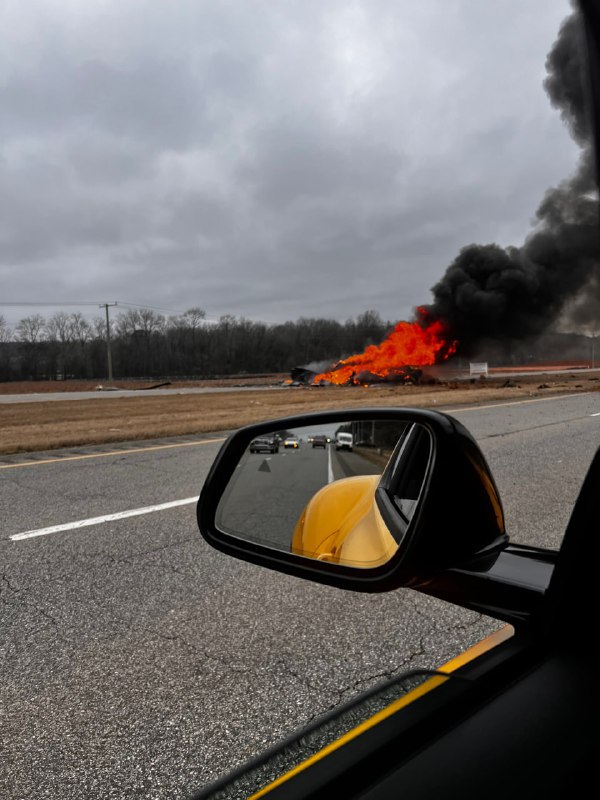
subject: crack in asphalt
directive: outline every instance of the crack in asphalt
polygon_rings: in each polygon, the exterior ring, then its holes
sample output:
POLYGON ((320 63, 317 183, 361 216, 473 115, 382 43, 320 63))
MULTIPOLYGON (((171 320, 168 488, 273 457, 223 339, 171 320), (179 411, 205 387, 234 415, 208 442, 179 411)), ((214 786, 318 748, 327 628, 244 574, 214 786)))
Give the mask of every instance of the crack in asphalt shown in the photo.
MULTIPOLYGON (((310 717, 307 724, 309 724, 327 712, 334 709, 350 695, 353 696, 357 691, 368 688, 379 680, 389 680, 399 676, 403 672, 409 671, 414 663, 425 657, 429 651, 425 643, 427 636, 433 632, 446 632, 452 630, 460 630, 467 631, 477 627, 485 618, 480 615, 471 620, 464 620, 449 624, 439 623, 435 617, 425 612, 420 606, 420 599, 418 595, 410 593, 405 597, 414 613, 429 624, 430 630, 424 633, 420 638, 416 649, 395 666, 360 678, 351 684, 336 690, 336 699, 324 710, 310 717)), ((292 669, 286 666, 285 662, 279 660, 278 665, 282 666, 286 672, 301 682, 308 688, 313 691, 323 692, 323 687, 315 686, 311 681, 292 669)))
MULTIPOLYGON (((351 685, 337 690, 337 701, 333 702, 324 710, 310 717, 306 724, 310 724, 324 714, 338 707, 349 695, 353 696, 357 691, 367 689, 379 680, 389 680, 400 677, 401 673, 410 671, 415 662, 425 657, 429 651, 425 643, 428 633, 434 631, 438 632, 459 631, 468 631, 480 625, 486 618, 479 614, 475 619, 469 621, 465 620, 445 625, 438 623, 436 619, 424 613, 418 606, 418 598, 411 598, 410 603, 414 610, 421 618, 425 619, 433 626, 431 631, 424 633, 420 638, 417 649, 392 668, 360 678, 351 685)), ((303 680, 309 689, 323 692, 324 689, 311 685, 310 681, 303 680)), ((289 669, 287 671, 301 681, 303 677, 289 669)), ((417 668, 423 665, 416 663, 417 668)))
POLYGON ((11 581, 10 580, 7 575, 3 573, 1 576, 1 580, 7 585, 9 590, 14 594, 19 593, 21 590, 12 585, 11 581))
POLYGON ((37 613, 49 621, 55 630, 57 637, 64 641, 66 640, 61 630, 58 620, 51 614, 42 607, 30 601, 24 600, 22 605, 26 608, 33 609, 37 613))
POLYGON ((382 680, 388 681, 396 678, 400 678, 402 673, 409 671, 406 666, 414 660, 423 657, 426 653, 422 640, 419 644, 419 650, 410 655, 394 668, 362 678, 347 687, 337 690, 336 695, 336 699, 329 704, 326 708, 308 718, 306 725, 311 724, 325 714, 336 709, 351 695, 350 700, 357 693, 373 688, 373 684, 377 681, 382 680))
MULTIPOLYGON (((103 555, 110 560, 111 563, 116 564, 124 564, 128 566, 134 566, 134 560, 141 557, 162 552, 174 548, 180 547, 193 541, 197 540, 197 536, 191 536, 186 539, 181 540, 177 542, 163 545, 134 553, 128 558, 121 558, 115 557, 109 553, 103 555)), ((185 574, 170 565, 165 565, 178 574, 185 574)))
MULTIPOLYGON (((410 671, 409 666, 412 662, 423 657, 428 653, 424 643, 426 636, 424 635, 419 639, 418 649, 414 651, 395 666, 385 670, 360 678, 353 683, 345 687, 338 689, 335 693, 337 699, 330 703, 328 707, 309 718, 307 724, 311 723, 325 714, 339 707, 340 703, 344 702, 348 695, 354 696, 359 691, 363 691, 372 687, 377 681, 382 680, 387 681, 400 677, 403 672, 410 671)), ((309 682, 304 682, 313 690, 323 692, 323 688, 311 686, 309 682)), ((300 679, 302 676, 295 676, 300 679)), ((289 672, 293 673, 290 669, 289 672)))
MULTIPOLYGON (((203 663, 210 662, 214 663, 236 674, 247 674, 251 672, 258 672, 261 670, 254 670, 250 667, 239 666, 235 664, 235 656, 230 659, 223 657, 225 656, 212 655, 205 651, 195 649, 195 651, 198 655, 202 655, 204 659, 203 663)), ((195 672, 196 676, 200 676, 202 673, 202 667, 199 663, 195 665, 195 672)), ((194 646, 190 645, 191 649, 194 650, 194 646)))
MULTIPOLYGON (((420 605, 423 600, 423 596, 416 592, 412 596, 407 594, 407 599, 415 613, 423 619, 427 620, 432 626, 434 631, 445 633, 450 630, 468 630, 482 624, 487 618, 479 612, 463 610, 465 614, 470 614, 474 615, 472 619, 468 620, 462 620, 448 624, 448 621, 440 620, 434 615, 424 612, 420 605)), ((448 608, 448 603, 443 604, 448 608)))
MULTIPOLYGON (((123 564, 134 568, 134 561, 138 558, 183 546, 193 541, 197 538, 191 535, 189 538, 135 553, 129 558, 119 558, 107 553, 91 553, 84 559, 88 562, 103 562, 107 565, 123 564)), ((35 586, 40 586, 48 584, 72 581, 80 576, 87 575, 98 567, 97 563, 90 563, 85 569, 77 568, 40 580, 35 586)), ((18 589, 13 588, 7 575, 3 574, 2 578, 13 591, 31 591, 30 587, 25 586, 18 589)), ((160 565, 179 575, 185 575, 183 571, 171 564, 160 565)))

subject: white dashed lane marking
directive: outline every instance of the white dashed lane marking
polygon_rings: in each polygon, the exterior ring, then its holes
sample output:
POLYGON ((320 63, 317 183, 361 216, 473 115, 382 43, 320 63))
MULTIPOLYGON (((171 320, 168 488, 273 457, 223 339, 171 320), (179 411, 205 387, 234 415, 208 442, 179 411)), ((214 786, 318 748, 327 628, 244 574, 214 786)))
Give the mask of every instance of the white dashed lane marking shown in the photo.
POLYGON ((10 536, 11 541, 18 541, 82 528, 97 525, 130 517, 143 515, 169 509, 198 502, 198 496, 194 497, 115 513, 53 526, 27 531, 10 536))

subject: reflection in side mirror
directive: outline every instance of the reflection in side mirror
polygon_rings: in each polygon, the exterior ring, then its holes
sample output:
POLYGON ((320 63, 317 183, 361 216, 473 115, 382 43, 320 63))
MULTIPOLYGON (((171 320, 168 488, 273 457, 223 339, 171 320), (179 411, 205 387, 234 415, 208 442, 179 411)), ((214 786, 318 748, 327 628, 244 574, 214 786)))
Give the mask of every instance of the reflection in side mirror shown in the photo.
POLYGON ((478 571, 488 569, 508 545, 501 502, 492 474, 476 441, 458 420, 435 410, 405 408, 373 408, 328 411, 259 423, 235 431, 222 446, 202 487, 197 508, 199 530, 208 543, 225 553, 281 572, 357 591, 378 592, 402 586, 430 586, 433 579, 449 569, 478 571))
POLYGON ((348 419, 329 423, 263 432, 249 443, 225 490, 217 508, 216 521, 218 528, 239 539, 307 558, 360 568, 372 568, 386 563, 396 554, 421 502, 432 461, 432 438, 428 428, 419 423, 396 419, 348 419), (381 494, 383 490, 395 509, 393 525, 387 522, 381 494))

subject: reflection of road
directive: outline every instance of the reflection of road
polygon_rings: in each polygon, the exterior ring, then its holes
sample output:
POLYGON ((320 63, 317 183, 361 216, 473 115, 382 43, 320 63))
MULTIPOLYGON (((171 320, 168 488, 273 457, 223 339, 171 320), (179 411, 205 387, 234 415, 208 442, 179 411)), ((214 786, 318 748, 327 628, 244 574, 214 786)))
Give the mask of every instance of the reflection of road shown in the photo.
POLYGON ((343 450, 337 451, 332 447, 330 448, 333 478, 334 480, 355 475, 381 474, 381 468, 354 451, 347 451, 343 450))
POLYGON ((285 550, 289 549, 294 528, 306 504, 318 490, 331 481, 357 474, 376 474, 381 470, 355 452, 336 452, 334 447, 314 448, 304 443, 298 450, 282 449, 277 454, 267 455, 247 453, 239 466, 226 497, 220 522, 231 531, 238 532, 285 550))

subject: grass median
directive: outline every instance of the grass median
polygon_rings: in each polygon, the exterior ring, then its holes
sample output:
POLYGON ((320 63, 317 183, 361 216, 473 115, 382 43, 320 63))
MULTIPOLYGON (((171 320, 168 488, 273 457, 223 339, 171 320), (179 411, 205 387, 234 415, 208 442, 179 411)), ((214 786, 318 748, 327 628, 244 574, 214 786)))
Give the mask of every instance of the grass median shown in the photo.
POLYGON ((266 388, 261 391, 240 389, 213 393, 177 394, 175 385, 165 389, 165 395, 158 396, 104 397, 96 399, 43 401, 10 403, 10 395, 3 394, 6 401, 0 405, 0 453, 10 454, 105 443, 151 439, 231 430, 247 424, 287 415, 343 408, 400 406, 442 408, 577 392, 599 391, 599 374, 530 377, 507 381, 500 379, 428 386, 379 385, 367 388, 355 387, 266 388))

